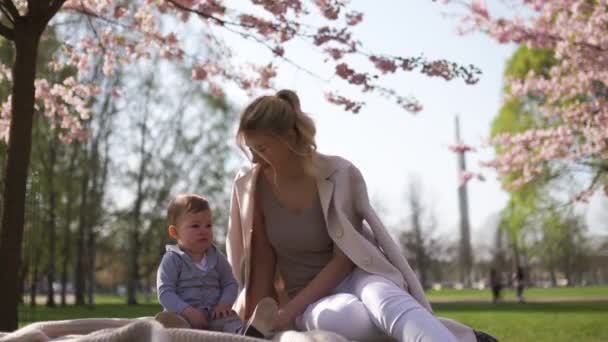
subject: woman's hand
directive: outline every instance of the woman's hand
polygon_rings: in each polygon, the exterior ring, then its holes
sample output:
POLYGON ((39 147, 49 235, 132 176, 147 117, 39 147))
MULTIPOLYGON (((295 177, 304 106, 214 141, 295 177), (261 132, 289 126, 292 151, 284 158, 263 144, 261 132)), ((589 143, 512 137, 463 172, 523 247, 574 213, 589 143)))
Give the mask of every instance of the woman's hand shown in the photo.
POLYGON ((286 308, 279 309, 274 323, 273 330, 278 331, 286 330, 292 328, 295 320, 296 319, 296 315, 286 308))

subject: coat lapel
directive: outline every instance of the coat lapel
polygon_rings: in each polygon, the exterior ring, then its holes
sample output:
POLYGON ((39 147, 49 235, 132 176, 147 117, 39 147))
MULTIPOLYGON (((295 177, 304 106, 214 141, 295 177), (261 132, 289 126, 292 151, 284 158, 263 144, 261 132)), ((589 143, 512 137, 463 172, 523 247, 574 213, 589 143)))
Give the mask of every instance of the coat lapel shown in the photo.
POLYGON ((326 224, 328 221, 328 215, 329 205, 333 195, 334 187, 334 183, 327 179, 321 179, 317 178, 317 184, 319 196, 326 224))
POLYGON ((328 215, 329 207, 331 200, 333 196, 334 188, 334 182, 330 178, 336 169, 336 166, 331 163, 329 159, 325 156, 318 153, 315 160, 316 170, 316 181, 319 197, 323 212, 326 224, 328 223, 328 215))
POLYGON ((254 165, 248 172, 236 180, 237 193, 239 194, 240 206, 241 223, 244 246, 246 252, 250 251, 249 250, 251 239, 251 230, 253 222, 254 207, 255 201, 255 187, 257 182, 257 178, 260 169, 259 165, 254 165))

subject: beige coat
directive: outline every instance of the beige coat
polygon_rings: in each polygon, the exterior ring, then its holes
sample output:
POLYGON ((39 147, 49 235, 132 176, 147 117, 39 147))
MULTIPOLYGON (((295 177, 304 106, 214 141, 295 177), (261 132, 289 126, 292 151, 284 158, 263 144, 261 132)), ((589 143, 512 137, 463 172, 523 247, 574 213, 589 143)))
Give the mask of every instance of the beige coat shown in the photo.
MULTIPOLYGON (((316 173, 316 181, 320 200, 329 235, 333 241, 350 259, 358 267, 370 273, 381 275, 408 291, 422 306, 431 311, 430 305, 416 275, 410 267, 401 250, 389 234, 370 204, 364 179, 358 169, 350 162, 340 157, 317 154, 315 159, 316 173)), ((250 261, 256 252, 251 250, 251 230, 253 219, 255 188, 260 169, 255 165, 240 171, 234 183, 226 245, 228 260, 242 289, 234 308, 242 318, 246 311, 245 294, 250 273, 250 261)), ((452 320, 440 319, 461 341, 476 341, 472 329, 452 320)))

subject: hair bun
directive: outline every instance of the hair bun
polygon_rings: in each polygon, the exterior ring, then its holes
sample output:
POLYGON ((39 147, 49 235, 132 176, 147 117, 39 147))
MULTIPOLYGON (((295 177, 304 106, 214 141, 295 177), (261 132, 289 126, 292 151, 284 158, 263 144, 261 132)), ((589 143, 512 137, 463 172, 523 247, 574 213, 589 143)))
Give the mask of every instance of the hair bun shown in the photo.
POLYGON ((290 105, 295 111, 299 113, 301 112, 299 99, 297 95, 294 91, 288 89, 279 90, 276 94, 277 97, 285 101, 290 104, 290 105))

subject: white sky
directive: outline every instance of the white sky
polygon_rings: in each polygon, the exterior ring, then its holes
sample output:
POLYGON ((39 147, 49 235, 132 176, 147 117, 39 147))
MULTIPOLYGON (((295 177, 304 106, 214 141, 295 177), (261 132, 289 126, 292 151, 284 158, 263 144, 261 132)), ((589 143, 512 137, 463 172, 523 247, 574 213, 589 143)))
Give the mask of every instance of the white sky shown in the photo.
MULTIPOLYGON (((461 136, 466 143, 479 146, 489 134, 491 122, 501 105, 502 76, 505 63, 515 49, 514 45, 501 45, 481 34, 462 36, 456 34, 456 20, 445 17, 443 13, 456 10, 429 0, 392 1, 386 0, 356 0, 351 2, 352 7, 364 13, 364 21, 354 31, 369 51, 405 56, 417 56, 421 53, 430 58, 443 58, 463 64, 473 64, 482 69, 481 81, 474 86, 466 85, 460 79, 449 82, 412 73, 386 77, 386 83, 406 95, 413 95, 421 101, 425 109, 417 115, 409 114, 387 100, 378 96, 362 96, 368 105, 357 115, 343 112, 341 108, 329 104, 324 98, 324 91, 331 88, 350 94, 358 94, 334 77, 331 82, 319 80, 288 65, 282 65, 275 83, 275 89, 286 88, 294 89, 300 97, 303 110, 311 114, 317 125, 319 150, 324 153, 343 156, 359 167, 367 181, 370 194, 374 201, 381 203, 383 218, 389 226, 404 218, 406 211, 404 196, 409 178, 415 176, 422 181, 426 198, 433 202, 438 218, 438 231, 457 239, 459 218, 457 196, 458 178, 456 156, 448 148, 454 141, 454 115, 460 114, 461 136)), ((486 227, 488 218, 502 209, 509 196, 502 191, 493 171, 485 168, 481 172, 488 178, 485 182, 471 181, 468 186, 471 224, 475 242, 492 236, 491 227, 486 227)), ((306 45, 287 48, 287 56, 306 68, 325 78, 330 78, 334 68, 324 63, 319 51, 306 45)), ((225 40, 231 44, 235 55, 247 61, 268 61, 268 54, 261 48, 227 35, 225 40)), ((491 159, 493 151, 486 148, 468 156, 467 165, 472 171, 480 170, 479 161, 491 159)), ((592 213, 593 230, 606 232, 606 227, 600 227, 598 213, 592 213)), ((241 95, 228 97, 243 106, 249 99, 241 95)), ((600 205, 596 202, 592 207, 600 210, 600 205)), ((231 2, 229 6, 237 6, 238 1, 231 2)))

